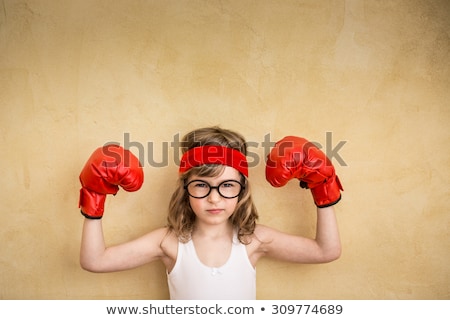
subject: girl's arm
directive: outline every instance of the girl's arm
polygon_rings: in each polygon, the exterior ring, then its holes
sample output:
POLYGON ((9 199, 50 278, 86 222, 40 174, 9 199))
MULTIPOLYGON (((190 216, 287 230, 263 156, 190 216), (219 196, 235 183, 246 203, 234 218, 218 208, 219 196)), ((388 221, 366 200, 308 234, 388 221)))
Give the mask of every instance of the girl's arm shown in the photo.
POLYGON ((103 217, 105 199, 108 194, 117 194, 120 185, 124 190, 131 192, 139 190, 143 183, 143 170, 137 158, 129 151, 117 145, 106 145, 95 150, 87 161, 80 174, 80 181, 82 185, 80 196, 79 205, 82 215, 86 217, 83 226, 80 256, 80 264, 84 269, 94 272, 107 272, 124 270, 133 268, 162 257, 167 264, 167 260, 161 248, 161 243, 167 233, 167 229, 159 229, 130 242, 110 247, 106 247, 103 234, 101 217, 103 217))
POLYGON ((322 262, 327 262, 335 260, 339 258, 341 254, 341 245, 338 226, 335 211, 333 206, 323 208, 317 208, 317 221, 316 236, 315 240, 320 249, 319 252, 322 262))
POLYGON ((289 234, 258 224, 255 234, 260 241, 259 251, 265 256, 289 262, 300 263, 323 263, 330 262, 339 258, 341 253, 341 246, 337 222, 333 206, 323 208, 317 208, 317 218, 316 237, 312 239, 296 235, 289 234))
POLYGON ((87 219, 86 217, 83 226, 80 255, 80 264, 83 269, 93 272, 107 272, 120 271, 134 268, 166 256, 160 245, 167 234, 167 228, 160 228, 132 241, 110 247, 106 247, 104 239, 101 219, 87 219))
POLYGON ((266 164, 266 178, 273 187, 282 187, 292 180, 300 181, 300 187, 310 189, 317 209, 317 216, 316 235, 314 239, 310 239, 299 236, 286 234, 267 227, 261 227, 255 234, 259 239, 263 239, 260 246, 261 254, 292 262, 305 263, 315 263, 328 262, 336 259, 340 256, 341 248, 337 223, 333 206, 340 201, 343 188, 332 164, 325 154, 312 143, 302 137, 288 136, 277 142, 268 156, 266 164))

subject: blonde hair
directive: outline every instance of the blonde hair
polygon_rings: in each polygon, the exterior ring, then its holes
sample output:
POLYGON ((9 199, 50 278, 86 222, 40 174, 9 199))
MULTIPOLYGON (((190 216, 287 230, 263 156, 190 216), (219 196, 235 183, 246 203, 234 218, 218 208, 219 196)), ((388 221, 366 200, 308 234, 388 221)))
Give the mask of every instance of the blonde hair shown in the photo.
MULTIPOLYGON (((181 242, 185 242, 189 241, 193 230, 196 216, 190 206, 189 201, 189 196, 184 188, 185 182, 193 175, 208 177, 215 177, 220 175, 225 168, 221 165, 206 164, 201 166, 192 168, 179 176, 176 187, 169 204, 168 225, 169 229, 175 233, 181 242)), ((247 151, 247 145, 243 136, 236 132, 216 127, 207 127, 191 131, 185 135, 181 142, 182 153, 195 147, 207 145, 217 145, 224 146, 235 149, 246 155, 247 151)), ((251 188, 249 182, 245 176, 241 174, 241 182, 245 187, 239 196, 237 205, 234 212, 230 218, 231 223, 237 230, 237 234, 238 238, 241 243, 248 244, 255 229, 258 214, 251 196, 251 188)))

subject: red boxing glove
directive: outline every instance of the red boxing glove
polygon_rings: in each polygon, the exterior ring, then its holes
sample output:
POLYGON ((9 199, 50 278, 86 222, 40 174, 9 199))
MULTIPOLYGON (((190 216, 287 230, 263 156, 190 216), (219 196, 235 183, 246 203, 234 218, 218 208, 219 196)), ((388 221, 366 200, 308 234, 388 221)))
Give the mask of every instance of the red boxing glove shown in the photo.
POLYGON ((342 185, 335 173, 335 170, 331 162, 324 153, 317 148, 314 144, 301 137, 287 136, 276 143, 267 158, 266 169, 266 179, 273 187, 282 187, 290 180, 295 178, 300 180, 300 186, 311 189, 312 195, 316 206, 320 208, 327 207, 336 204, 341 198, 342 185))
POLYGON ((129 151, 124 149, 118 145, 108 145, 96 149, 90 157, 81 172, 79 177, 82 187, 80 191, 79 206, 81 212, 86 218, 95 219, 101 219, 103 215, 105 199, 107 194, 111 194, 115 195, 118 191, 120 186, 125 190, 130 192, 139 190, 143 183, 143 170, 137 158, 129 151))

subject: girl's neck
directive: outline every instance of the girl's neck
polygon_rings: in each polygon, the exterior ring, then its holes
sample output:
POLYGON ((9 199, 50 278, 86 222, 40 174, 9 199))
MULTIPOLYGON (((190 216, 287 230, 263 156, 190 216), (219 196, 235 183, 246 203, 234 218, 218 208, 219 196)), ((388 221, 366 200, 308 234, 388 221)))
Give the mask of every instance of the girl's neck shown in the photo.
POLYGON ((192 237, 197 237, 220 238, 225 236, 228 237, 232 237, 233 233, 233 228, 232 224, 228 221, 226 224, 212 225, 199 223, 197 222, 194 228, 192 237))

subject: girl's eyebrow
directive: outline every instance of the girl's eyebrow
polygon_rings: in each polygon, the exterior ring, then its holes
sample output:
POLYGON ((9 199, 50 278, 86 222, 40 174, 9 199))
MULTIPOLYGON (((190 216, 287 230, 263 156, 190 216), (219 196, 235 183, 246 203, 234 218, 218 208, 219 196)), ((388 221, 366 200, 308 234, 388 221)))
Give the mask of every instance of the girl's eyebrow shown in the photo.
MULTIPOLYGON (((211 178, 212 179, 214 179, 214 177, 205 177, 193 176, 188 182, 194 181, 196 180, 200 180, 206 182, 212 186, 213 186, 211 178)), ((223 182, 226 181, 232 180, 240 182, 239 181, 239 179, 233 178, 224 178, 215 182, 216 184, 217 185, 218 185, 223 182)))

